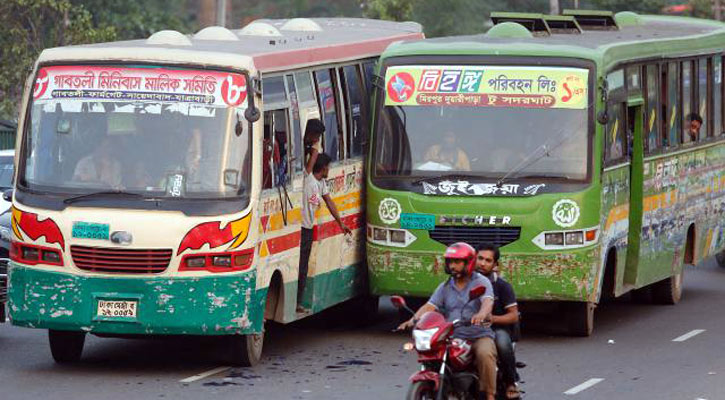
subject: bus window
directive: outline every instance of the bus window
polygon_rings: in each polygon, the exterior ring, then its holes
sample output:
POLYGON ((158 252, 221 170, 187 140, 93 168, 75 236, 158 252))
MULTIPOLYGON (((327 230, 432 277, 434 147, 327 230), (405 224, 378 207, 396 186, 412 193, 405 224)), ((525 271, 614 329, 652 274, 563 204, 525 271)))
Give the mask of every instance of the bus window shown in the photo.
POLYGON ((338 122, 338 113, 335 89, 330 72, 335 70, 323 69, 325 70, 319 70, 314 73, 316 81, 322 120, 325 125, 324 146, 325 151, 331 158, 333 162, 342 158, 341 154, 344 150, 342 136, 342 131, 338 122))
POLYGON ((692 137, 689 133, 689 128, 692 110, 692 100, 693 96, 692 83, 693 82, 692 75, 692 61, 685 61, 681 63, 681 74, 682 96, 682 143, 687 143, 692 142, 692 137))
POLYGON ((269 108, 276 104, 286 103, 287 99, 284 82, 282 76, 276 76, 274 77, 267 77, 263 79, 263 102, 266 108, 269 108))
POLYGON ((346 100, 348 137, 347 143, 348 149, 348 154, 353 157, 362 155, 364 139, 366 130, 364 123, 365 107, 362 101, 362 97, 360 79, 356 66, 344 66, 342 70, 344 87, 344 92, 346 100))
POLYGON ((672 147, 679 145, 679 133, 681 124, 680 119, 681 115, 679 105, 680 94, 679 75, 679 64, 675 62, 670 62, 667 66, 667 95, 668 99, 667 106, 667 115, 668 137, 667 146, 672 147))
POLYGON ((292 123, 290 124, 291 130, 290 138, 292 138, 291 142, 293 147, 290 154, 291 155, 290 166, 294 173, 301 173, 303 168, 302 163, 303 158, 302 153, 303 152, 301 127, 297 94, 294 77, 290 74, 285 77, 289 95, 290 103, 290 111, 292 123))
POLYGON ((363 64, 363 76, 368 95, 371 98, 374 91, 372 83, 375 75, 375 61, 371 61, 363 64))
POLYGON ((660 114, 659 99, 659 66, 655 64, 645 66, 645 79, 646 103, 645 126, 645 133, 644 140, 646 151, 652 152, 659 148, 659 125, 660 114))
POLYGON ((290 181, 288 163, 289 155, 289 131, 287 121, 288 109, 279 109, 272 111, 266 111, 264 117, 263 163, 263 188, 268 189, 279 185, 286 184, 290 181))
POLYGON ((624 139, 624 123, 622 103, 618 102, 609 105, 609 120, 605 129, 605 162, 623 158, 626 148, 626 142, 624 139))
POLYGON ((702 125, 700 129, 700 140, 707 136, 711 136, 710 129, 710 125, 708 122, 709 115, 708 98, 709 81, 710 81, 709 75, 708 60, 704 58, 697 61, 698 65, 698 106, 697 111, 702 119, 702 125))
POLYGON ((713 83, 712 94, 713 108, 712 106, 713 114, 712 123, 713 129, 713 134, 717 136, 723 134, 722 121, 722 65, 720 56, 716 56, 712 58, 713 83))
POLYGON ((625 68, 625 72, 627 84, 627 90, 629 95, 633 95, 637 94, 641 92, 641 66, 630 66, 625 68))
POLYGON ((311 78, 309 72, 305 71, 306 72, 299 72, 295 73, 296 88, 299 104, 310 102, 315 102, 316 100, 313 87, 311 78))

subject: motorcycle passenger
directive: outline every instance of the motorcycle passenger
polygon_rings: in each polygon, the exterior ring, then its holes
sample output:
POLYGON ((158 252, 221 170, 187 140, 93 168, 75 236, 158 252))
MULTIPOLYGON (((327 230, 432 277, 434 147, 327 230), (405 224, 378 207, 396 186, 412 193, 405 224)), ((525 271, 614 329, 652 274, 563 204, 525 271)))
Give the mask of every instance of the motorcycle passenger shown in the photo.
POLYGON ((452 276, 446 281, 440 284, 426 304, 421 307, 411 319, 401 324, 397 329, 407 329, 413 327, 415 322, 427 312, 432 311, 437 311, 443 314, 447 321, 462 320, 471 320, 471 326, 458 326, 451 336, 472 341, 479 379, 479 399, 494 400, 496 391, 496 366, 497 358, 493 332, 487 320, 489 320, 493 305, 493 289, 489 280, 483 276, 474 272, 476 257, 475 249, 466 243, 459 242, 447 247, 445 254, 445 271, 452 276), (482 285, 486 288, 485 293, 482 297, 468 303, 470 289, 482 285))
POLYGON ((520 399, 520 393, 516 383, 516 363, 512 339, 515 326, 519 321, 519 314, 515 294, 512 286, 497 274, 498 263, 500 255, 498 247, 492 244, 485 243, 477 246, 476 270, 488 278, 493 287, 494 301, 491 321, 495 336, 496 347, 504 382, 506 386, 506 399, 520 399))

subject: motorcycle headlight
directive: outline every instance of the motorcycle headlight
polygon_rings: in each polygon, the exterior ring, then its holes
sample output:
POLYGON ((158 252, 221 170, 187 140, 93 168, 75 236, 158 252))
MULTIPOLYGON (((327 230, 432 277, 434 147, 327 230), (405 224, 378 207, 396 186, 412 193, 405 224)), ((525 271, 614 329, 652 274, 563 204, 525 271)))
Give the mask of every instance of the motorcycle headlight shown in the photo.
POLYGON ((413 336, 415 340, 415 346, 418 351, 427 351, 431 349, 431 341, 432 337, 436 334, 439 328, 434 328, 426 330, 413 330, 413 336))

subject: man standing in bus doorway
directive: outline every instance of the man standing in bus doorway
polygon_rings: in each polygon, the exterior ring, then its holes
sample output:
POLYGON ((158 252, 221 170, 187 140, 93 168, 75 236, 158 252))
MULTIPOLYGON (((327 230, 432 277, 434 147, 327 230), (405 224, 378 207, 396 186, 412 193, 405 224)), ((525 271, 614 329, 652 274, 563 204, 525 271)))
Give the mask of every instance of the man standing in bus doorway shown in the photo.
POLYGON ((503 381, 506 386, 506 399, 520 399, 520 393, 516 383, 517 379, 515 355, 513 345, 513 341, 517 340, 515 327, 519 320, 519 314, 515 294, 511 285, 498 275, 497 271, 500 252, 497 246, 485 242, 477 247, 476 256, 476 270, 488 278, 493 287, 494 297, 493 309, 491 315, 491 321, 495 336, 495 342, 503 376, 503 381))
MULTIPOLYGON (((302 217, 299 270, 297 300, 297 313, 305 313, 309 311, 302 306, 303 297, 308 271, 309 259, 314 238, 313 233, 315 222, 315 215, 323 200, 344 234, 351 234, 351 230, 343 222, 329 193, 325 180, 328 176, 331 159, 325 152, 318 155, 315 151, 314 155, 315 159, 312 168, 311 175, 306 165, 303 186, 302 217)), ((305 137, 310 129, 319 129, 320 122, 316 127, 312 120, 308 122, 305 137)))

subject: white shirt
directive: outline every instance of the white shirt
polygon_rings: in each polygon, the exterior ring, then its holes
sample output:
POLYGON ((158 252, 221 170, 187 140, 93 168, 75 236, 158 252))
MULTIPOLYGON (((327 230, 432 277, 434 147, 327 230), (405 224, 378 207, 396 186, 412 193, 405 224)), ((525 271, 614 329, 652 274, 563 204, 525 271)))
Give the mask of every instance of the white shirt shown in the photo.
POLYGON ((322 203, 324 201, 323 196, 328 195, 328 189, 324 180, 317 180, 313 174, 305 174, 303 180, 302 222, 302 227, 308 229, 313 229, 315 222, 315 213, 322 203))

